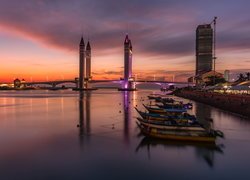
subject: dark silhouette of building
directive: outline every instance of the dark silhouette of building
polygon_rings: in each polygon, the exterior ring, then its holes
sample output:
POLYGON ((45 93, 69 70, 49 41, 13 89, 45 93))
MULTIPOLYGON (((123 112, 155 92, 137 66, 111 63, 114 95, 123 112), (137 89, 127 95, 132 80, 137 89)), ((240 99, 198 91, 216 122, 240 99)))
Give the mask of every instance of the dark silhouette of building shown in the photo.
POLYGON ((213 65, 213 30, 210 24, 206 24, 202 25, 199 25, 196 30, 196 76, 200 75, 207 72, 212 71, 213 65))
POLYGON ((14 81, 14 88, 20 88, 21 86, 21 79, 20 81, 17 77, 14 81))

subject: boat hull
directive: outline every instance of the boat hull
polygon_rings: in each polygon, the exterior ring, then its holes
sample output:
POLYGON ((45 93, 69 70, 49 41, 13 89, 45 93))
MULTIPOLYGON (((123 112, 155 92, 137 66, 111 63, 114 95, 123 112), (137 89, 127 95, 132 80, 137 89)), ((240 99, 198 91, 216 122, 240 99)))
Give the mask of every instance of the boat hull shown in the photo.
POLYGON ((184 112, 186 112, 186 109, 169 109, 155 108, 146 106, 143 104, 144 107, 151 113, 155 113, 165 115, 179 115, 183 113, 184 112))
POLYGON ((205 142, 207 142, 214 143, 216 139, 215 137, 211 136, 186 136, 174 134, 162 134, 155 132, 149 131, 145 129, 141 128, 142 133, 146 136, 149 137, 163 139, 170 140, 187 141, 205 142))
POLYGON ((192 126, 188 125, 190 126, 180 125, 162 124, 155 122, 150 122, 150 121, 139 118, 137 118, 138 122, 140 122, 141 125, 148 128, 149 126, 149 128, 153 128, 161 130, 174 131, 197 131, 206 132, 206 131, 203 127, 199 126, 195 125, 197 126, 192 126))
POLYGON ((140 116, 144 119, 148 120, 163 121, 174 120, 180 122, 185 122, 187 123, 189 121, 196 121, 196 118, 193 116, 186 113, 186 116, 185 114, 183 115, 171 115, 173 116, 168 115, 164 115, 153 113, 143 112, 139 110, 135 107, 136 110, 140 116))
POLYGON ((210 133, 203 128, 198 126, 181 126, 161 125, 157 125, 144 122, 141 120, 139 118, 137 123, 141 131, 145 136, 155 138, 166 139, 170 140, 187 141, 207 142, 215 142, 216 138, 216 136, 211 133, 210 133))

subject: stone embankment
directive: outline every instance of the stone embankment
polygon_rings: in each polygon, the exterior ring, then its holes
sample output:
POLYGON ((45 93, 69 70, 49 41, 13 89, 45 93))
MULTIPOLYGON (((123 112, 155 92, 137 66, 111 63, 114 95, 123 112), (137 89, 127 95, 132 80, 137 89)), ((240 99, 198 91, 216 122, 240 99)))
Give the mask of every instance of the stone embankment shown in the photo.
POLYGON ((219 93, 202 91, 192 90, 183 90, 176 92, 174 95, 189 99, 206 104, 222 109, 228 111, 242 115, 248 117, 250 120, 250 95, 246 95, 228 94, 223 94, 219 93))

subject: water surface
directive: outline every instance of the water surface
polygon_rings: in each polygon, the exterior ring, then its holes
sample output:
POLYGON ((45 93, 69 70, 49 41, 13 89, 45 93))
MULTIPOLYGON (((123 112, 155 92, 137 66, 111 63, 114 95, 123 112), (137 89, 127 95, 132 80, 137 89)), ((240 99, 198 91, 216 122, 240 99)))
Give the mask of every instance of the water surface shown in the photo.
MULTIPOLYGON (((206 105, 194 102, 194 108, 190 112, 196 115, 200 119, 211 117, 214 121, 214 127, 223 131, 225 135, 225 139, 217 139, 215 146, 206 144, 188 143, 181 143, 170 141, 153 140, 143 137, 136 125, 137 112, 133 109, 136 106, 143 111, 142 103, 149 103, 146 97, 151 93, 160 93, 149 90, 130 92, 120 92, 113 90, 100 90, 81 94, 68 90, 63 91, 0 91, 0 180, 25 179, 74 179, 78 178, 93 179, 168 179, 250 179, 248 170, 250 165, 250 120, 206 105)), ((173 97, 188 102, 189 100, 173 97)))

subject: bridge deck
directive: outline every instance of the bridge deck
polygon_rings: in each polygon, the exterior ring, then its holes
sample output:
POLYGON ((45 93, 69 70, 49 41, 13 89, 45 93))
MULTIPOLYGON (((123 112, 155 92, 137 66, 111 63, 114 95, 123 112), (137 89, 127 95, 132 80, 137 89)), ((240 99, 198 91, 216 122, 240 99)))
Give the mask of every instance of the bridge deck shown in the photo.
MULTIPOLYGON (((43 84, 52 85, 56 85, 66 83, 77 83, 77 81, 73 80, 57 80, 53 81, 44 81, 26 82, 22 84, 30 85, 43 84)), ((132 82, 137 83, 149 83, 166 84, 170 84, 174 85, 183 84, 187 84, 191 85, 195 83, 182 82, 178 82, 164 81, 145 80, 137 80, 132 82)), ((89 81, 89 83, 121 83, 124 81, 122 80, 93 80, 89 81)))

